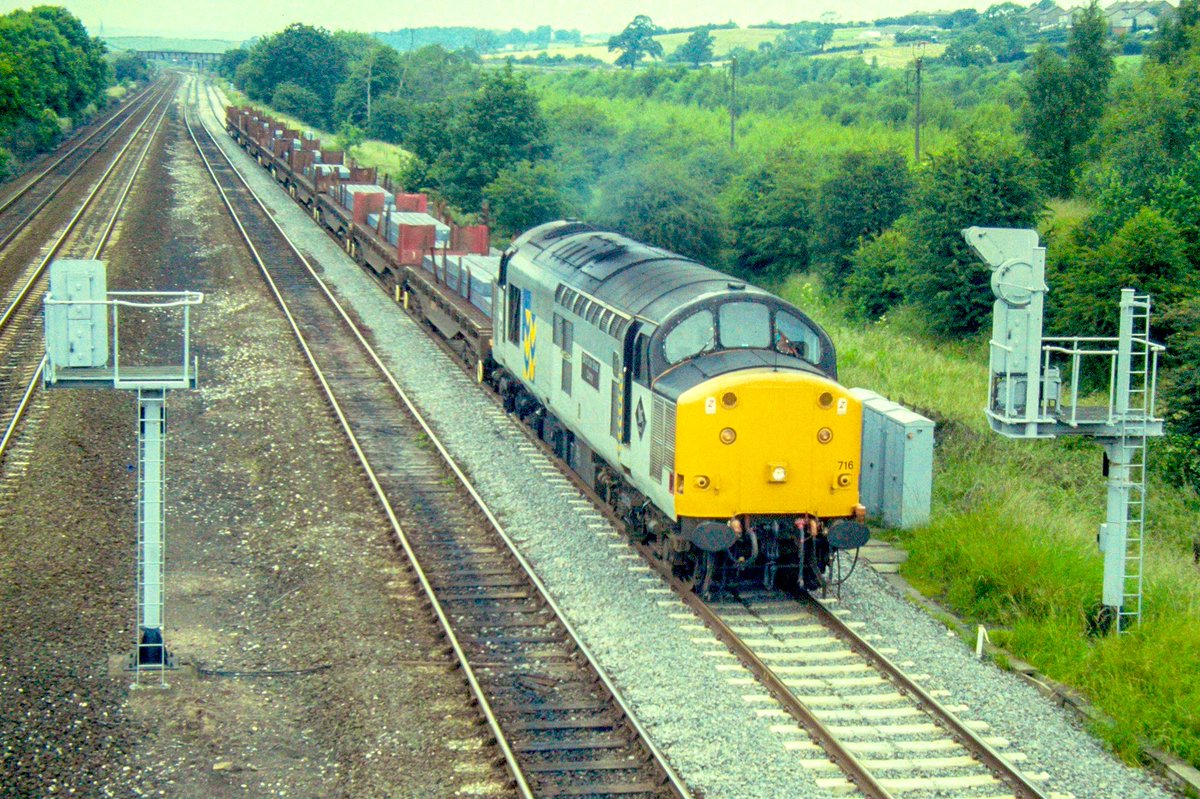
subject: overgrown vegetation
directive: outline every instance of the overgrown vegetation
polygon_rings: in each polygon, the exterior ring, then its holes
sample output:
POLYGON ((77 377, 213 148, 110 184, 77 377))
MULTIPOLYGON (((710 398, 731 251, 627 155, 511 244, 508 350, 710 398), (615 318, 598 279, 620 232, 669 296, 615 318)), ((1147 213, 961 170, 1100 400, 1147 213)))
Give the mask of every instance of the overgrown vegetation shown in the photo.
POLYGON ((7 176, 11 158, 23 159, 53 146, 67 128, 92 114, 106 103, 105 89, 110 85, 110 69, 105 57, 105 46, 98 38, 90 37, 81 22, 62 7, 38 6, 28 10, 15 10, 0 17, 0 180, 7 176))

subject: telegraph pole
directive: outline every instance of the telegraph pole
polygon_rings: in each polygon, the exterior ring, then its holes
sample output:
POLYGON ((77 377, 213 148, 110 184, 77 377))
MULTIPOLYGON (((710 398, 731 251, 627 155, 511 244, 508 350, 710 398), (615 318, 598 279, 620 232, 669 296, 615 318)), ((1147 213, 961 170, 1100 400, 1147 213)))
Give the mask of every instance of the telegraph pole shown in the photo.
POLYGON ((736 145, 736 126, 737 110, 736 106, 737 98, 736 72, 737 68, 737 57, 732 55, 730 70, 730 103, 729 107, 730 125, 730 135, 729 144, 731 149, 735 149, 736 145))
POLYGON ((915 102, 914 125, 914 162, 919 163, 921 155, 921 111, 922 89, 923 54, 924 44, 920 43, 914 47, 915 65, 915 102))

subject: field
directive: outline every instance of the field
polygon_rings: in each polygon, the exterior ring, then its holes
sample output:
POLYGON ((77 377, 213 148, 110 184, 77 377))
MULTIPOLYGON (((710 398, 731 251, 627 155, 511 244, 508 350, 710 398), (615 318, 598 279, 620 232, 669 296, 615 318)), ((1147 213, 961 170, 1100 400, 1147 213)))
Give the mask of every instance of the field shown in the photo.
MULTIPOLYGON (((911 64, 914 56, 913 44, 894 44, 894 34, 885 31, 877 37, 871 36, 877 29, 856 27, 836 29, 828 47, 839 48, 862 44, 861 56, 868 62, 875 60, 883 67, 903 68, 911 64)), ((756 51, 762 43, 773 42, 783 31, 764 28, 742 28, 712 31, 715 57, 722 60, 736 46, 756 51)), ((577 55, 595 58, 611 65, 616 59, 619 52, 610 52, 605 45, 585 44, 580 46, 566 45, 554 45, 547 49, 487 54, 485 60, 561 55, 569 59, 577 55)), ((690 34, 678 33, 654 37, 664 46, 664 57, 668 57, 685 42, 690 34)), ((924 46, 924 57, 935 58, 945 51, 945 44, 933 43, 924 46)), ((813 57, 845 57, 854 51, 838 50, 830 53, 820 54, 813 57)))
MULTIPOLYGON (((736 47, 742 47, 756 51, 760 44, 774 41, 782 31, 776 29, 748 28, 711 31, 714 41, 714 55, 720 60, 736 47)), ((533 50, 487 54, 484 58, 489 60, 513 58, 536 57, 542 54, 553 56, 561 55, 568 59, 578 55, 595 58, 610 64, 616 60, 620 52, 610 51, 605 45, 585 44, 580 46, 568 45, 555 45, 543 50, 533 50)), ((668 56, 686 41, 690 34, 686 33, 658 35, 654 38, 663 45, 664 56, 668 56)))
MULTIPOLYGON (((1088 622, 1100 597, 1102 561, 1094 540, 1105 506, 1100 449, 1095 443, 1068 440, 1029 442, 1005 440, 989 431, 982 412, 987 382, 984 340, 950 345, 905 332, 919 328, 919 321, 904 316, 865 326, 851 321, 804 278, 793 278, 783 295, 811 312, 828 328, 839 349, 840 378, 848 385, 867 386, 907 405, 935 411, 939 427, 932 519, 924 528, 886 533, 910 552, 903 574, 925 594, 939 598, 964 617, 990 626, 992 639, 1053 678, 1078 688, 1116 722, 1094 730, 1132 763, 1144 740, 1198 765, 1200 752, 1200 572, 1191 564, 1191 539, 1200 518, 1200 498, 1193 492, 1154 477, 1152 446, 1148 510, 1144 622, 1134 634, 1119 637, 1090 634, 1088 622)), ((1059 209, 1068 219, 1080 210, 1069 206, 1059 209)))
MULTIPOLYGON (((895 33, 887 30, 857 27, 836 29, 828 47, 839 48, 856 45, 862 45, 861 56, 868 62, 875 60, 881 67, 904 68, 911 65, 916 51, 912 43, 895 44, 895 33)), ((945 45, 937 42, 924 45, 922 52, 926 58, 934 58, 940 56, 945 50, 945 45)), ((814 57, 831 57, 846 56, 849 51, 839 49, 832 52, 814 57)))

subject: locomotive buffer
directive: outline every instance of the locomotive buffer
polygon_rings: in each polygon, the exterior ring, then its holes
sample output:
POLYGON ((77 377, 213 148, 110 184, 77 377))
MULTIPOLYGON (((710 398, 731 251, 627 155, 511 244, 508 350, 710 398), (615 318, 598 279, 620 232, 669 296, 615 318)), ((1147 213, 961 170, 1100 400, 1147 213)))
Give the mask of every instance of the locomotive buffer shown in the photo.
POLYGON ((197 387, 196 360, 190 353, 189 308, 204 301, 202 292, 106 292, 105 263, 92 260, 57 260, 50 265, 50 290, 44 297, 46 355, 43 368, 43 383, 46 388, 113 388, 137 391, 139 420, 138 455, 137 633, 135 646, 127 664, 140 678, 143 671, 157 671, 161 680, 175 662, 163 638, 163 591, 165 512, 166 391, 172 389, 197 387), (122 308, 149 328, 167 317, 179 315, 183 322, 177 336, 146 335, 150 350, 181 348, 181 356, 168 363, 146 364, 122 363, 119 333, 122 308))
POLYGON ((1106 607, 1105 625, 1116 619, 1118 632, 1128 632, 1141 618, 1143 579, 1147 437, 1163 435, 1163 419, 1155 416, 1158 357, 1165 347, 1149 340, 1151 297, 1128 288, 1121 290, 1119 332, 1116 338, 1095 336, 1042 338, 1046 255, 1035 230, 972 227, 963 231, 964 239, 993 272, 990 284, 995 295, 989 369, 989 393, 986 414, 993 430, 1009 438, 1030 439, 1072 435, 1096 438, 1105 450, 1104 471, 1108 484, 1106 521, 1099 527, 1098 544, 1104 555, 1103 603, 1106 607), (1080 404, 1080 392, 1105 380, 1108 384, 1106 403, 1080 404))

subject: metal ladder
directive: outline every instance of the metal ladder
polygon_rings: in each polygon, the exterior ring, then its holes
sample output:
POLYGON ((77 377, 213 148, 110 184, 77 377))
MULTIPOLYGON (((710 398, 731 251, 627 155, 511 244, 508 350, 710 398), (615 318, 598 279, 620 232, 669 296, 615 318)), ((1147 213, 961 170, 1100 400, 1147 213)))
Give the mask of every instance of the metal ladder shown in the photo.
POLYGON ((131 665, 140 684, 143 672, 152 672, 162 683, 165 679, 165 670, 171 666, 172 658, 165 645, 163 635, 163 593, 165 526, 165 459, 166 435, 165 391, 160 389, 139 389, 138 470, 138 570, 137 639, 131 665))
POLYGON ((1147 449, 1146 423, 1153 415, 1153 386, 1151 382, 1150 297, 1144 294, 1134 294, 1122 311, 1129 316, 1130 341, 1128 383, 1123 403, 1119 403, 1120 445, 1129 455, 1127 485, 1128 493, 1123 583, 1122 587, 1123 601, 1119 609, 1118 632, 1128 633, 1141 622, 1142 613, 1147 449))

